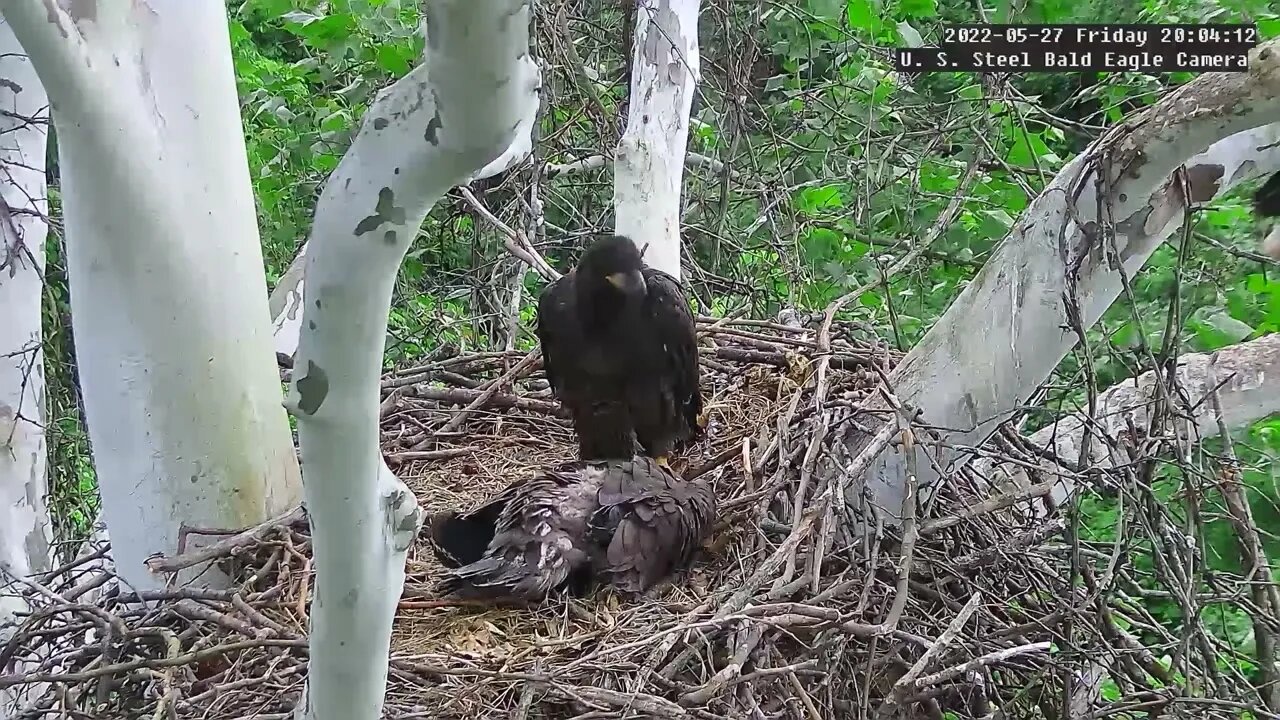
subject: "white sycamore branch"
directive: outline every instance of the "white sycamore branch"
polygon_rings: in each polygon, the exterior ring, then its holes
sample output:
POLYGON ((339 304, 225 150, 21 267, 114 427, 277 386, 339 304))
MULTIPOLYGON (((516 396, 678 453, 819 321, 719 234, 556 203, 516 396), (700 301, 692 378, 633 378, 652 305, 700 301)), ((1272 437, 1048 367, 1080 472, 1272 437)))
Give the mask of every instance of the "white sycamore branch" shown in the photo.
POLYGON ((697 0, 648 0, 637 3, 628 120, 616 150, 614 173, 615 232, 627 236, 644 251, 646 264, 680 278, 680 197, 688 137, 689 118, 699 71, 697 23, 700 4, 697 0))
MULTIPOLYGON (((7 642, 30 608, 20 594, 24 588, 14 580, 50 569, 52 532, 47 507, 45 384, 41 312, 48 205, 46 175, 48 103, 42 84, 8 24, 0 21, 0 318, 0 400, 0 648, 7 642)), ((14 717, 12 710, 44 692, 45 686, 38 684, 0 689, 0 718, 14 717)), ((23 672, 32 668, 22 666, 1 668, 0 672, 23 672)))
MULTIPOLYGON (((1175 383, 1170 386, 1174 396, 1174 414, 1182 418, 1173 429, 1185 447, 1219 435, 1221 426, 1230 430, 1241 428, 1280 412, 1280 333, 1273 333, 1210 353, 1189 354, 1178 358, 1175 383), (1215 389, 1222 409, 1221 425, 1210 398, 1215 389)), ((1130 463, 1130 458, 1116 452, 1116 442, 1141 442, 1141 438, 1127 438, 1130 426, 1141 432, 1150 428, 1151 410, 1161 393, 1158 378, 1164 378, 1164 370, 1149 371, 1120 383, 1099 394, 1096 417, 1091 421, 1085 412, 1072 413, 1033 433, 1028 439, 1033 445, 1049 451, 1071 466, 1079 462, 1085 438, 1092 435, 1086 467, 1105 469, 1130 463)), ((973 464, 980 476, 991 477, 993 472, 1002 472, 1008 478, 994 481, 1002 484, 1011 482, 1024 488, 1032 484, 1023 465, 982 460, 973 464)), ((1075 488, 1071 475, 1064 474, 1059 464, 1045 459, 1039 466, 1049 479, 1057 478, 1051 497, 1061 504, 1075 488)))
MULTIPOLYGON (((272 321, 275 350, 278 356, 293 358, 297 350, 299 334, 302 326, 302 314, 301 309, 305 286, 304 275, 305 261, 308 245, 304 242, 288 268, 270 293, 269 308, 272 321)), ((532 152, 532 130, 537 118, 538 106, 536 102, 522 108, 526 115, 521 117, 512 143, 503 153, 466 180, 465 184, 495 176, 508 170, 523 161, 532 152)))
POLYGON ((48 103, 42 85, 7 23, 0 22, 0 311, 5 319, 0 325, 0 563, 23 575, 49 569, 49 521, 45 507, 46 479, 45 417, 41 311, 48 207, 46 174, 48 103))
MULTIPOLYGON (((1210 201, 1242 181, 1280 169, 1280 105, 1280 40, 1274 40, 1253 50, 1248 73, 1208 73, 1172 92, 1145 113, 1119 127, 1066 166, 1025 212, 991 259, 923 339, 896 368, 890 380, 901 401, 922 411, 924 422, 943 429, 951 446, 976 446, 1022 406, 1078 341, 1068 317, 1068 304, 1078 306, 1082 327, 1091 327, 1122 291, 1121 267, 1130 276, 1139 270, 1153 251, 1183 224, 1187 208, 1210 201), (1114 243, 1098 230, 1100 224, 1114 231, 1114 243), (1107 180, 1100 186, 1099 167, 1107 180)), ((883 453, 865 480, 876 511, 896 516, 907 472, 901 453, 883 453)), ((838 472, 868 441, 852 428, 836 446, 826 471, 838 472)), ((947 468, 958 452, 928 443, 939 467, 947 468)), ((936 479, 935 464, 922 458, 919 464, 922 487, 936 479)), ((858 487, 850 501, 860 503, 858 487)))
POLYGON ((391 296, 399 266, 428 211, 449 189, 475 176, 511 148, 538 104, 539 71, 529 54, 529 3, 525 0, 477 3, 466 0, 432 0, 424 6, 427 40, 424 62, 377 98, 364 118, 360 132, 324 188, 317 207, 306 260, 301 332, 287 406, 297 416, 307 510, 312 524, 317 580, 312 608, 309 675, 297 715, 308 720, 377 720, 382 708, 392 621, 403 586, 405 554, 418 533, 422 515, 410 490, 384 465, 378 443, 379 386, 391 296))

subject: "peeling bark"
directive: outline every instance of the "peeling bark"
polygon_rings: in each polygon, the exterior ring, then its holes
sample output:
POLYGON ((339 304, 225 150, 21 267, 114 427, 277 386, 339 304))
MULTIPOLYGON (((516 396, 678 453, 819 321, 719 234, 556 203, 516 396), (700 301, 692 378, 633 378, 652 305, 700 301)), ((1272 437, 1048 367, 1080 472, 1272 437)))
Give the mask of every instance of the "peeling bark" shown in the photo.
POLYGON ((307 507, 312 527, 317 580, 311 615, 311 662, 298 717, 307 720, 377 720, 383 706, 392 622, 403 585, 406 552, 418 533, 422 516, 413 494, 385 465, 378 445, 380 384, 386 328, 397 270, 428 211, 449 189, 476 176, 517 142, 524 118, 532 117, 538 103, 539 73, 529 54, 529 4, 520 0, 480 3, 463 0, 432 0, 426 4, 426 60, 382 94, 368 110, 358 136, 326 184, 319 201, 306 258, 301 330, 287 406, 297 417, 307 507))

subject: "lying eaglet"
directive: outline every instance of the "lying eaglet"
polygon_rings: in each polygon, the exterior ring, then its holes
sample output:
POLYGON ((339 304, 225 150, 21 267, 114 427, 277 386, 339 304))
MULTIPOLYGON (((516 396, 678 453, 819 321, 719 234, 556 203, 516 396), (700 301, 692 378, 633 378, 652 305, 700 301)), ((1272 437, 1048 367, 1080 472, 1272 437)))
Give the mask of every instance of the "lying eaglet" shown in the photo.
POLYGON ((630 460, 567 463, 512 484, 481 507, 466 513, 445 512, 432 516, 428 522, 432 547, 439 561, 449 569, 437 583, 437 593, 468 599, 514 599, 537 602, 561 587, 581 595, 595 582, 608 583, 627 593, 642 593, 688 564, 712 526, 716 512, 716 497, 709 481, 685 482, 650 458, 636 456, 630 460))
POLYGON ((543 356, 544 371, 555 396, 572 415, 579 442, 579 459, 588 460, 632 457, 637 440, 643 451, 666 466, 672 449, 700 435, 702 403, 694 317, 679 281, 661 270, 645 266, 636 245, 625 236, 602 236, 586 251, 575 269, 546 287, 538 299, 537 332, 543 356))

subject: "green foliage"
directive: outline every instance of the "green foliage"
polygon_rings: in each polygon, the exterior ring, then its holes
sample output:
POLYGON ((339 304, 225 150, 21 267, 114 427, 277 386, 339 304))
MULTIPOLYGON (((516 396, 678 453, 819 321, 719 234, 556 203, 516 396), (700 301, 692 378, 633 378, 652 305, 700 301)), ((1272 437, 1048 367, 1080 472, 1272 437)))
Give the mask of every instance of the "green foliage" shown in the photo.
POLYGON ((290 0, 247 0, 231 15, 230 34, 245 127, 246 142, 259 214, 269 282, 275 283, 306 235, 320 185, 334 168, 353 137, 374 90, 407 73, 422 48, 414 5, 386 0, 355 0, 331 2, 294 2, 290 0))
MULTIPOLYGON (((45 245, 45 293, 43 301, 43 323, 46 340, 44 348, 46 387, 46 424, 50 489, 49 503, 55 540, 63 541, 87 536, 98 511, 96 480, 79 394, 69 310, 69 293, 62 241, 57 228, 52 227, 45 245)), ((60 206, 60 194, 53 187, 49 196, 51 216, 57 217, 60 206)))

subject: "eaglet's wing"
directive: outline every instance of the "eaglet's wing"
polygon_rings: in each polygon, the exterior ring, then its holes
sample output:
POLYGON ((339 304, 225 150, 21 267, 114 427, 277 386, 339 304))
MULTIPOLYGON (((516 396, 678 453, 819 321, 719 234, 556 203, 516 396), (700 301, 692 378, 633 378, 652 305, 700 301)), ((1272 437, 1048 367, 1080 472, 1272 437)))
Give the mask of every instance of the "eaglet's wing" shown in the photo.
POLYGON ((543 358, 543 370, 554 394, 559 398, 564 389, 563 378, 559 375, 563 366, 566 350, 563 346, 566 341, 564 336, 566 328, 572 328, 577 321, 574 315, 574 301, 572 287, 574 275, 570 273, 548 284, 539 295, 536 322, 536 331, 543 358))
POLYGON ((699 434, 698 418, 703 408, 700 384, 700 369, 697 346, 695 318, 680 282, 669 274, 654 268, 646 268, 644 272, 648 291, 650 313, 658 335, 664 347, 668 371, 673 379, 673 388, 677 410, 687 423, 691 438, 699 434))
POLYGON ((603 556, 595 558, 600 571, 606 580, 625 592, 638 593, 646 591, 670 574, 687 564, 714 520, 717 499, 707 483, 685 483, 647 457, 638 457, 632 462, 612 463, 598 495, 600 507, 592 519, 593 540, 604 547, 603 556))
POLYGON ((497 520, 507 500, 500 495, 477 509, 464 513, 449 511, 434 513, 428 519, 426 524, 431 548, 438 561, 446 568, 456 568, 477 561, 484 555, 495 534, 497 520))
POLYGON ((481 560, 445 572, 437 583, 437 593, 468 598, 516 597, 531 601, 540 601, 552 590, 561 586, 588 563, 589 557, 586 548, 587 519, 596 506, 595 496, 600 477, 591 477, 572 464, 566 464, 509 486, 499 495, 506 498, 498 516, 494 538, 481 560))

